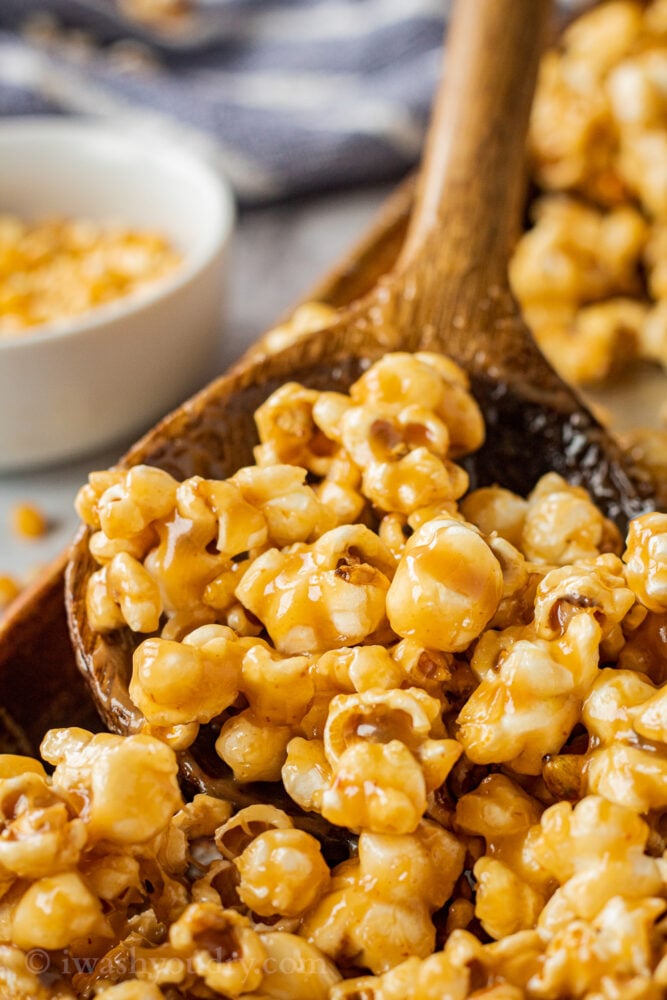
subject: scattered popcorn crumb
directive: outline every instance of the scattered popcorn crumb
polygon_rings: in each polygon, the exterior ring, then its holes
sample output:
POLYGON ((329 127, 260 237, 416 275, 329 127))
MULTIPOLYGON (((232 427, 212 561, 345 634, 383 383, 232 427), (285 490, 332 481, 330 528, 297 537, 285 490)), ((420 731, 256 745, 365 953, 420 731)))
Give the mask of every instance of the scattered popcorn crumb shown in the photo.
POLYGON ((12 525, 14 533, 21 538, 32 539, 40 538, 46 534, 49 528, 49 524, 46 516, 38 506, 28 503, 19 503, 12 510, 12 525))
POLYGON ((8 574, 0 574, 0 612, 4 610, 18 595, 22 588, 16 578, 8 574))

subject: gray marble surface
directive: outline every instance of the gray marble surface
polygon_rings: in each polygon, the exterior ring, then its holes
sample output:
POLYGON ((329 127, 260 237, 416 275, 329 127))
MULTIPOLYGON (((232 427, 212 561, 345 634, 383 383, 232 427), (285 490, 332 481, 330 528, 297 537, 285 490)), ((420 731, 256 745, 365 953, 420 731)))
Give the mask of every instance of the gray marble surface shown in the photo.
MULTIPOLYGON (((232 245, 227 283, 227 304, 216 367, 211 376, 223 370, 312 286, 361 234, 389 189, 383 187, 328 195, 246 213, 239 219, 232 245)), ((0 575, 7 572, 24 582, 66 546, 76 527, 73 499, 89 470, 103 468, 112 464, 131 442, 120 442, 113 449, 86 457, 76 463, 0 477, 0 575), (37 504, 49 519, 50 529, 43 538, 32 540, 17 538, 11 526, 13 507, 24 502, 37 504)))

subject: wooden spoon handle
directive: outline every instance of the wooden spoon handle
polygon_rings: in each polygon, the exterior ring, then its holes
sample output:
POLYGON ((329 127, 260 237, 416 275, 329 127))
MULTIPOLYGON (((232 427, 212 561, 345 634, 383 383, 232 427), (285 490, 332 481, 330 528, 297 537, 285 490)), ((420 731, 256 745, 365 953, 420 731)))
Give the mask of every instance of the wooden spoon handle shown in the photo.
POLYGON ((433 230, 438 230, 438 254, 446 256, 448 268, 464 274, 469 267, 489 267, 503 279, 512 240, 516 233, 525 184, 525 139, 536 77, 551 7, 549 0, 457 0, 447 38, 443 77, 435 102, 415 206, 399 268, 408 267, 426 248, 433 230))

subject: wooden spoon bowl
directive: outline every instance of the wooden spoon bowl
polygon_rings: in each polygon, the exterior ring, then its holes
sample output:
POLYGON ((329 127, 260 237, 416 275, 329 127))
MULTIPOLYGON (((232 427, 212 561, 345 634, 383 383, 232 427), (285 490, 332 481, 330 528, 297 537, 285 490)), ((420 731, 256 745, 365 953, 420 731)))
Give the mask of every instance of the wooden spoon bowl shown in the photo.
MULTIPOLYGON (((496 482, 523 495, 550 469, 589 489, 602 509, 624 530, 627 519, 654 505, 646 485, 636 481, 617 445, 543 358, 523 323, 508 288, 507 265, 523 204, 525 135, 548 6, 547 0, 459 0, 450 26, 444 86, 436 104, 414 210, 405 246, 394 269, 360 300, 340 313, 335 323, 274 355, 257 355, 211 385, 152 430, 123 460, 126 466, 143 463, 159 466, 179 479, 194 475, 224 479, 253 461, 252 448, 257 442, 253 413, 272 391, 289 379, 317 389, 346 391, 368 365, 389 350, 432 350, 445 352, 466 369, 487 425, 487 442, 467 463, 473 487, 496 482)), ((66 580, 67 614, 76 655, 103 718, 112 730, 130 734, 143 723, 128 694, 133 652, 140 638, 125 629, 102 635, 91 630, 86 617, 86 588, 96 566, 88 551, 89 531, 79 532, 66 580)), ((180 755, 183 776, 196 787, 244 804, 258 799, 276 801, 276 787, 238 786, 212 750, 206 728, 193 747, 180 755)), ((323 836, 335 835, 315 817, 311 821, 323 836)), ((297 809, 285 796, 281 801, 293 813, 297 809)))

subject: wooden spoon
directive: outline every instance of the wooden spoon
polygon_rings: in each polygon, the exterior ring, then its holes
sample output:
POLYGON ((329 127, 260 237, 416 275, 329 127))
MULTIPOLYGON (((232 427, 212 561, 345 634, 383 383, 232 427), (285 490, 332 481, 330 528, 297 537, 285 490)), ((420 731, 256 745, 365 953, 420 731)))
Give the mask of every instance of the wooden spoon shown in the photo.
MULTIPOLYGON (((225 375, 161 423, 131 450, 123 464, 146 463, 162 467, 180 479, 194 475, 224 479, 251 461, 256 437, 253 414, 262 401, 281 384, 290 379, 318 389, 346 390, 368 365, 387 351, 425 349, 446 352, 467 370, 487 424, 487 443, 468 463, 472 486, 495 482, 525 494, 542 474, 552 469, 591 490, 601 508, 623 529, 628 518, 653 505, 644 486, 634 481, 617 446, 570 389, 547 364, 522 321, 508 288, 507 262, 518 227, 524 191, 525 135, 548 7, 548 0, 457 0, 449 34, 444 82, 435 106, 415 208, 404 249, 394 270, 327 328, 274 355, 257 356, 225 375)), ((103 718, 111 729, 125 733, 136 731, 143 721, 127 695, 133 652, 141 638, 126 629, 107 634, 93 633, 86 618, 86 586, 96 567, 88 551, 89 531, 79 532, 67 573, 66 594, 70 631, 78 659, 103 718)), ((191 750, 181 755, 182 774, 195 786, 243 804, 260 799, 276 801, 277 787, 237 786, 211 748, 211 736, 204 731, 191 750)))

